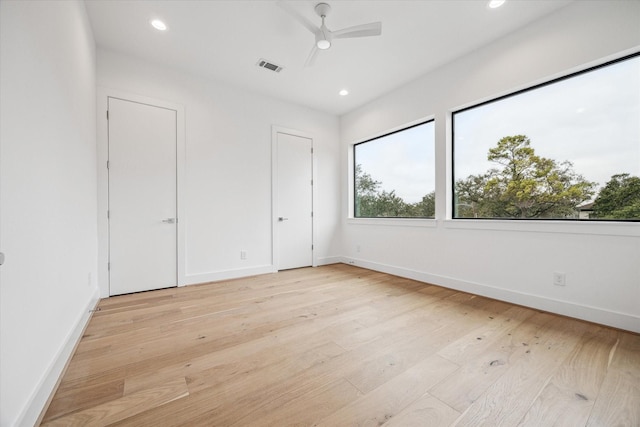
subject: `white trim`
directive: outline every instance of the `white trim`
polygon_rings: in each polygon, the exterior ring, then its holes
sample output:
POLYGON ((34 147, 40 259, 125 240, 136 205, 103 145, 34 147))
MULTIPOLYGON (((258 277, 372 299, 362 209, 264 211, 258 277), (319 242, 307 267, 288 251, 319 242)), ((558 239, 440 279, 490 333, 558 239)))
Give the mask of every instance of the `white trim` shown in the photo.
POLYGON ((536 295, 499 288, 492 286, 429 273, 355 258, 343 257, 343 263, 386 273, 448 288, 524 306, 601 324, 634 332, 640 333, 640 317, 632 314, 612 311, 562 300, 548 298, 536 295))
POLYGON ((272 180, 271 184, 272 192, 272 216, 271 220, 272 228, 272 265, 274 270, 278 271, 279 259, 278 251, 279 245, 279 236, 277 224, 277 218, 278 214, 277 210, 278 192, 277 184, 278 182, 278 133, 286 134, 311 140, 312 176, 313 183, 312 188, 312 209, 313 215, 311 219, 312 225, 312 267, 317 266, 316 250, 315 245, 315 232, 316 210, 315 202, 317 199, 316 190, 318 183, 316 157, 314 151, 314 136, 309 133, 288 128, 276 125, 272 125, 271 139, 272 147, 272 180))
POLYGON ((98 284, 101 297, 109 297, 109 278, 107 266, 109 254, 108 243, 109 239, 106 212, 108 208, 108 175, 106 167, 108 156, 108 122, 106 116, 109 97, 118 98, 169 109, 176 111, 177 125, 176 139, 177 207, 177 286, 182 286, 187 283, 185 275, 185 233, 186 213, 184 200, 186 192, 186 164, 185 107, 181 104, 171 102, 109 88, 97 87, 97 119, 96 123, 97 131, 98 218, 98 284))
POLYGON ((317 266, 322 266, 334 264, 343 263, 343 257, 337 256, 329 256, 331 257, 326 257, 318 258, 317 261, 317 266))
POLYGON ((185 285, 190 285, 201 284, 210 282, 214 282, 239 278, 274 273, 278 271, 271 265, 264 265, 255 267, 220 271, 207 273, 189 275, 185 277, 185 285))
POLYGON ((640 223, 636 222, 627 222, 583 221, 527 220, 498 220, 490 219, 484 220, 466 219, 442 220, 444 228, 456 229, 486 230, 520 232, 553 233, 599 235, 605 235, 625 237, 640 237, 640 223))
POLYGON ((407 227, 438 228, 469 230, 483 230, 517 232, 552 233, 586 235, 603 235, 636 238, 640 236, 640 223, 636 222, 577 221, 539 220, 511 220, 489 219, 485 220, 469 219, 442 220, 423 218, 346 218, 347 225, 364 226, 407 227))
POLYGON ((436 228, 438 223, 438 221, 432 218, 347 218, 347 224, 354 225, 386 226, 401 227, 413 227, 436 228))
POLYGON ((37 385, 27 404, 17 418, 16 426, 27 426, 38 425, 44 415, 57 388, 78 345, 91 318, 92 314, 100 299, 96 291, 92 296, 81 313, 75 325, 68 334, 59 350, 43 376, 37 385))

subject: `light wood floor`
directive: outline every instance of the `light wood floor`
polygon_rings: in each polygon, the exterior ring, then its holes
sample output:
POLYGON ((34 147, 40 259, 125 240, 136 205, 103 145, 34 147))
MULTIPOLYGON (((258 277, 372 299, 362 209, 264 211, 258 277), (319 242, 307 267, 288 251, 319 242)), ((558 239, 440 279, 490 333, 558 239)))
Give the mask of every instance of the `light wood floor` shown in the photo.
POLYGON ((342 264, 283 272, 230 281, 109 298, 100 303, 44 417, 43 425, 216 426, 517 426, 640 426, 640 335, 630 333, 342 264))

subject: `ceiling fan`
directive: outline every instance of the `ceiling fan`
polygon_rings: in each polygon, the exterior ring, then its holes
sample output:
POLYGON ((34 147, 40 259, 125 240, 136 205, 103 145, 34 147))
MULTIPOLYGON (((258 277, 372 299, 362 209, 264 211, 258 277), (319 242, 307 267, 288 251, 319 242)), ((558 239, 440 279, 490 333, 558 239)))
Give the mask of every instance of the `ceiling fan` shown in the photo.
POLYGON ((299 13, 287 3, 283 1, 276 3, 292 16, 306 28, 314 34, 315 38, 315 43, 305 63, 305 67, 313 65, 320 50, 325 50, 330 48, 334 39, 376 36, 381 34, 382 25, 381 22, 376 22, 348 27, 340 30, 334 31, 329 30, 325 24, 325 19, 331 10, 331 6, 326 3, 318 3, 314 9, 316 14, 320 17, 322 21, 320 26, 318 26, 299 13))

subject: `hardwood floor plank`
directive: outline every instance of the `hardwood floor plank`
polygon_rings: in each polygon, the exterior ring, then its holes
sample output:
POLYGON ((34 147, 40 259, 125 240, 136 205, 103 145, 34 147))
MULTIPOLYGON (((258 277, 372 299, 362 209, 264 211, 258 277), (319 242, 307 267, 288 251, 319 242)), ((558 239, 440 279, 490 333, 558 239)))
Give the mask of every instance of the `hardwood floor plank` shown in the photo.
POLYGON ((545 313, 538 313, 531 317, 526 322, 516 325, 514 329, 507 329, 494 341, 487 339, 478 340, 482 335, 482 331, 475 330, 471 335, 467 334, 460 340, 455 341, 443 348, 439 355, 451 357, 453 361, 461 365, 461 369, 447 378, 432 389, 430 393, 461 413, 484 394, 513 364, 530 353, 529 344, 538 345, 544 327, 555 319, 552 315, 545 313), (458 351, 461 347, 470 349, 468 356, 458 351), (472 345, 467 342, 476 341, 472 345))
POLYGON ((640 335, 619 331, 474 295, 343 264, 339 264, 103 299, 93 316, 44 417, 44 425, 182 426, 309 425, 343 426, 358 425, 420 426, 473 425, 541 425, 571 419, 593 426, 640 426, 640 335))
MULTIPOLYGON (((505 311, 504 313, 487 316, 488 321, 484 323, 478 323, 479 327, 475 328, 457 340, 452 342, 437 353, 447 359, 460 364, 464 364, 477 359, 480 356, 490 347, 495 347, 495 343, 509 334, 526 320, 531 318, 537 313, 533 310, 518 306, 514 306, 505 311)), ((523 337, 525 341, 529 337, 523 337)))
POLYGON ((399 345, 389 346, 389 350, 385 353, 376 358, 365 361, 356 368, 346 374, 345 378, 362 392, 366 394, 381 385, 408 369, 420 361, 435 353, 436 349, 426 340, 421 337, 417 337, 416 339, 399 345))
POLYGON ((112 381, 100 383, 95 385, 80 387, 58 393, 57 398, 53 400, 48 409, 44 418, 48 420, 52 420, 68 414, 72 412, 76 412, 121 398, 124 394, 124 379, 117 379, 112 381))
POLYGON ((548 383, 565 357, 573 351, 585 331, 590 325, 563 318, 548 323, 537 333, 539 340, 535 342, 523 344, 516 352, 517 360, 507 368, 503 375, 498 378, 481 396, 470 405, 456 422, 456 426, 510 426, 517 425, 537 397, 540 392, 548 383))
POLYGON ((243 393, 247 394, 260 387, 270 385, 278 381, 286 381, 297 373, 326 362, 344 353, 345 350, 333 343, 329 342, 309 349, 305 351, 296 350, 286 354, 278 354, 264 358, 259 354, 239 362, 229 362, 223 365, 218 365, 213 368, 195 371, 187 376, 188 387, 192 392, 219 387, 223 384, 237 382, 252 383, 244 386, 243 393), (263 384, 262 379, 267 379, 268 382, 263 384))
POLYGON ((425 394, 429 388, 452 372, 458 369, 457 365, 438 356, 434 355, 425 359, 364 396, 341 408, 314 425, 332 427, 341 425, 356 426, 379 426, 387 422, 425 394))
POLYGON ((616 345, 618 332, 608 329, 602 329, 595 332, 587 331, 572 353, 553 376, 548 384, 542 391, 519 425, 535 427, 543 425, 572 426, 584 426, 588 420, 596 397, 607 372, 610 351, 616 345))
POLYGON ((437 426, 450 426, 461 414, 428 393, 421 397, 392 417, 389 421, 384 424, 385 427, 414 427, 437 426))
MULTIPOLYGON (((188 415, 190 423, 206 425, 203 420, 207 420, 214 425, 227 425, 235 421, 239 414, 238 407, 244 408, 243 416, 252 411, 258 410, 278 396, 290 393, 305 393, 322 384, 327 384, 334 378, 341 378, 356 367, 387 352, 390 347, 399 345, 413 338, 401 335, 391 337, 387 340, 380 339, 308 367, 298 365, 291 360, 284 362, 283 366, 274 365, 262 370, 243 373, 232 382, 201 384, 196 388, 189 388, 193 396, 198 395, 198 399, 207 400, 203 395, 208 394, 208 401, 215 401, 217 406, 201 406, 191 410, 188 415)), ((153 413, 143 414, 132 421, 152 424, 161 420, 165 421, 175 410, 167 404, 167 408, 160 408, 153 413)))
MULTIPOLYGON (((289 306, 285 306, 278 311, 271 311, 266 313, 258 312, 255 316, 225 317, 208 320, 193 325, 185 324, 174 330, 174 324, 170 325, 170 334, 165 327, 159 333, 145 332, 153 337, 140 340, 135 337, 129 337, 130 345, 123 347, 122 350, 103 355, 102 360, 96 358, 86 359, 79 357, 69 369, 67 378, 72 379, 84 374, 88 366, 105 366, 114 374, 123 369, 132 372, 153 372, 159 365, 166 366, 173 357, 178 363, 187 362, 187 357, 192 358, 249 342, 254 351, 257 345, 265 342, 270 346, 275 336, 282 342, 287 336, 291 339, 313 333, 314 329, 324 327, 322 323, 330 321, 333 313, 344 316, 352 316, 336 309, 337 300, 332 304, 323 303, 314 304, 299 312, 292 311, 289 306), (326 315, 311 327, 304 325, 312 320, 313 314, 326 315)), ((371 308, 361 307, 362 303, 354 299, 352 304, 363 314, 371 308)), ((339 304, 347 308, 351 306, 350 301, 344 301, 339 304)))
POLYGON ((87 426, 85 425, 105 426, 121 420, 127 418, 151 408, 156 408, 175 400, 188 396, 188 392, 185 379, 179 378, 155 388, 145 390, 88 408, 44 423, 45 426, 87 426))
POLYGON ((640 426, 640 335, 620 332, 620 340, 612 356, 608 371, 595 402, 587 424, 588 427, 611 426, 640 426))
POLYGON ((328 384, 320 385, 301 395, 297 392, 293 393, 286 393, 271 401, 266 405, 230 425, 235 427, 294 426, 311 426, 337 409, 354 400, 362 395, 358 389, 344 379, 338 379, 328 384))

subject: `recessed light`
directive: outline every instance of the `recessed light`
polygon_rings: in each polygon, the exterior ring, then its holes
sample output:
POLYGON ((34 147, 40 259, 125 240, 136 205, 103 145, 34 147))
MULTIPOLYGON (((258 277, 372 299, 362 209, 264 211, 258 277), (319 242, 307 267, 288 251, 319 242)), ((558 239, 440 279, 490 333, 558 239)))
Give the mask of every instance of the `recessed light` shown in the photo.
POLYGON ((167 28, 166 24, 162 21, 158 19, 156 19, 151 21, 151 25, 155 28, 160 31, 165 31, 167 28))
POLYGON ((492 9, 498 8, 504 4, 506 0, 490 0, 488 3, 488 7, 492 9))
POLYGON ((339 91, 339 95, 341 96, 345 96, 349 94, 348 90, 344 89, 343 89, 339 91))

